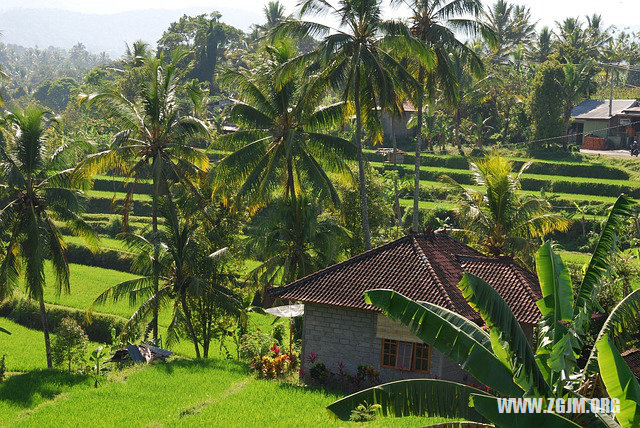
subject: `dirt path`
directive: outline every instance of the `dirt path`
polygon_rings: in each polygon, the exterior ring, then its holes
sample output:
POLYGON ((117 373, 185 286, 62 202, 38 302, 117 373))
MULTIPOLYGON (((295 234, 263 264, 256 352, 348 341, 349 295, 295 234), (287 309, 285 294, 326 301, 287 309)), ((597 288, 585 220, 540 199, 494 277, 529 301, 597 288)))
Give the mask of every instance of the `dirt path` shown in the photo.
POLYGON ((611 157, 632 159, 633 158, 630 154, 629 150, 597 150, 581 149, 580 152, 581 154, 592 155, 599 155, 611 157))

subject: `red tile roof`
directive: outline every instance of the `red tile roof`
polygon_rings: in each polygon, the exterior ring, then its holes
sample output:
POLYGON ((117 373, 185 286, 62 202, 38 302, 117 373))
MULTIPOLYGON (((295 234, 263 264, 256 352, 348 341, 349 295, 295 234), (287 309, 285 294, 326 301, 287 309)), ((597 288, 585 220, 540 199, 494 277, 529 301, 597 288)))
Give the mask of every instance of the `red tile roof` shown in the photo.
POLYGON ((482 319, 466 302, 457 285, 464 272, 474 274, 493 286, 511 307, 517 320, 522 323, 533 324, 539 320, 540 314, 535 302, 542 297, 536 277, 507 258, 489 258, 444 233, 437 232, 429 234, 412 234, 381 246, 303 278, 287 286, 271 290, 271 295, 282 299, 377 311, 375 307, 365 304, 363 294, 366 290, 380 288, 392 289, 414 300, 425 301, 447 308, 479 323, 482 319))
POLYGON ((634 374, 636 378, 640 380, 640 349, 634 349, 636 348, 623 352, 621 355, 630 368, 634 374))

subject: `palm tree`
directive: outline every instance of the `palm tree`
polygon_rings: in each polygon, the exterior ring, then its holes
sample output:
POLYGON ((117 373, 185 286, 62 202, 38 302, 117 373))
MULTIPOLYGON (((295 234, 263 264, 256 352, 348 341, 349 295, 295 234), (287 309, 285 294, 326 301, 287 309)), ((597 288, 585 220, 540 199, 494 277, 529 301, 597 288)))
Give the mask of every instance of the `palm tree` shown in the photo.
POLYGON ((311 21, 286 21, 275 29, 274 37, 289 34, 300 37, 323 35, 324 39, 314 51, 290 60, 281 74, 286 76, 298 69, 301 64, 312 63, 310 70, 321 70, 313 76, 315 85, 329 85, 332 89, 340 91, 342 100, 353 104, 356 122, 354 139, 357 150, 363 231, 365 248, 370 250, 371 242, 366 185, 365 160, 362 149, 365 128, 374 142, 381 140, 382 134, 378 111, 397 102, 397 81, 402 82, 407 87, 414 83, 410 75, 385 49, 394 49, 405 52, 410 52, 427 63, 432 60, 431 52, 414 38, 403 24, 382 20, 381 0, 339 0, 337 8, 323 0, 306 0, 301 3, 300 16, 332 15, 340 24, 339 29, 311 21))
POLYGON ((532 61, 540 63, 544 63, 549 57, 553 51, 552 42, 552 33, 549 27, 545 26, 539 33, 535 45, 534 49, 529 51, 529 57, 532 61))
POLYGON ((535 35, 535 24, 532 20, 530 10, 524 6, 514 5, 504 0, 499 0, 483 13, 485 22, 494 32, 496 36, 496 44, 491 53, 494 59, 498 61, 506 61, 513 54, 515 49, 520 45, 526 44, 530 43, 535 35))
POLYGON ((418 231, 419 223, 418 209, 419 198, 420 156, 423 136, 422 130, 425 96, 430 103, 434 103, 435 91, 438 86, 449 99, 455 98, 456 83, 449 59, 449 54, 456 51, 479 77, 484 69, 482 59, 462 41, 457 37, 456 32, 461 30, 469 36, 481 35, 491 41, 494 37, 490 29, 476 19, 481 15, 483 9, 482 2, 478 0, 394 0, 395 5, 403 3, 411 9, 409 23, 411 34, 426 45, 436 55, 435 67, 428 62, 420 61, 411 61, 410 70, 417 82, 416 89, 413 94, 413 102, 417 110, 417 133, 415 145, 415 168, 413 204, 413 229, 418 231))
MULTIPOLYGON (((163 58, 145 58, 145 82, 138 99, 134 103, 119 93, 111 91, 83 96, 83 100, 100 106, 122 126, 123 130, 115 135, 109 149, 90 156, 77 167, 77 175, 88 177, 113 169, 118 170, 126 176, 128 189, 125 199, 124 217, 125 227, 128 222, 129 206, 132 202, 136 183, 149 178, 152 180, 152 234, 158 234, 158 204, 160 196, 167 193, 169 182, 182 182, 195 194, 199 195, 196 184, 208 169, 209 160, 205 153, 188 144, 188 138, 197 135, 208 136, 208 131, 204 123, 194 117, 181 115, 177 102, 177 91, 182 77, 176 64, 187 55, 183 52, 173 57, 169 64, 163 64, 163 58)), ((158 328, 156 309, 153 321, 153 338, 157 340, 158 328)))
POLYGON ((341 253, 342 247, 349 237, 350 233, 331 218, 323 215, 321 208, 316 201, 306 197, 299 197, 289 200, 277 200, 259 212, 253 219, 248 229, 247 250, 262 259, 263 263, 251 272, 252 276, 266 287, 276 284, 287 284, 336 262, 341 253))
POLYGON ((441 180, 451 185, 458 195, 459 213, 465 233, 470 240, 480 245, 483 251, 493 256, 507 255, 512 256, 516 255, 521 256, 526 260, 532 249, 532 239, 541 238, 555 231, 566 231, 570 222, 560 214, 551 212, 551 205, 543 198, 519 194, 521 177, 530 164, 524 164, 515 175, 512 162, 493 153, 483 160, 477 160, 470 163, 474 183, 483 187, 483 190, 474 190, 465 188, 446 175, 441 176, 441 180))
POLYGON ((482 92, 487 82, 495 78, 492 74, 479 79, 475 76, 467 63, 456 53, 452 53, 449 60, 450 64, 450 70, 456 82, 456 86, 454 90, 446 96, 444 100, 451 110, 453 118, 452 122, 453 128, 453 144, 457 147, 459 154, 464 156, 464 152, 462 146, 460 126, 464 112, 465 106, 472 97, 482 92))
POLYGON ((126 65, 130 67, 139 67, 145 64, 145 60, 152 55, 149 44, 141 40, 137 40, 130 46, 125 42, 126 50, 125 55, 122 61, 126 65))
MULTIPOLYGON (((236 90, 240 101, 231 108, 230 118, 241 127, 238 131, 221 138, 222 143, 236 151, 220 161, 216 169, 216 181, 223 190, 230 190, 239 185, 238 196, 249 199, 254 207, 269 199, 274 188, 281 184, 286 199, 292 199, 304 193, 303 184, 309 183, 312 191, 323 197, 328 197, 335 205, 339 204, 339 196, 326 172, 330 171, 349 177, 351 172, 345 160, 355 158, 355 146, 347 140, 323 131, 341 122, 346 110, 344 102, 318 108, 318 93, 309 86, 305 86, 299 77, 275 82, 272 69, 253 77, 239 71, 229 71, 223 77, 223 82, 236 90)), ((278 66, 293 58, 294 52, 291 43, 283 42, 266 48, 272 62, 278 66)))
POLYGON ((606 276, 611 254, 615 249, 616 236, 626 218, 630 216, 633 202, 622 195, 613 206, 574 300, 570 276, 566 267, 549 242, 545 243, 536 254, 536 265, 543 298, 538 303, 542 316, 539 325, 540 338, 536 348, 532 348, 512 312, 500 295, 480 278, 465 273, 458 286, 468 303, 480 314, 486 325, 487 331, 465 318, 433 304, 413 301, 391 290, 370 290, 364 293, 366 302, 380 308, 385 315, 405 325, 423 341, 463 366, 468 373, 487 387, 485 391, 462 384, 432 379, 414 379, 384 384, 350 395, 327 407, 342 419, 348 418, 351 411, 360 403, 381 404, 383 414, 398 416, 427 415, 483 422, 485 418, 499 426, 552 426, 573 427, 586 426, 609 427, 617 425, 606 415, 578 414, 560 416, 553 414, 517 416, 498 413, 496 397, 567 397, 580 398, 600 375, 607 390, 601 393, 619 399, 621 411, 614 416, 623 428, 637 426, 639 420, 640 386, 618 352, 633 346, 640 319, 640 290, 632 291, 611 313, 601 328, 584 369, 578 366, 576 357, 582 353, 589 330, 592 315, 597 311, 596 294, 599 282, 606 276))
POLYGON ((70 291, 69 270, 66 254, 66 245, 56 222, 64 222, 73 233, 83 238, 94 248, 97 242, 91 229, 78 214, 81 206, 77 189, 81 183, 75 180, 72 171, 63 168, 62 161, 70 146, 65 145, 50 153, 45 144, 47 130, 46 123, 48 112, 35 107, 29 107, 23 111, 16 111, 5 117, 12 131, 10 144, 0 147, 0 157, 4 206, 0 212, 0 229, 8 238, 0 267, 0 301, 14 292, 23 269, 27 296, 39 302, 42 328, 44 333, 47 363, 48 367, 52 367, 49 331, 44 301, 45 276, 44 271, 45 258, 50 260, 55 274, 55 285, 57 293, 70 291))
POLYGON ((269 1, 269 3, 263 7, 263 12, 266 22, 261 28, 266 30, 270 30, 282 22, 286 19, 285 12, 285 7, 280 2, 276 0, 277 1, 269 1))
POLYGON ((561 85, 564 99, 563 121, 564 121, 565 138, 563 141, 564 149, 567 150, 571 117, 571 113, 574 107, 590 94, 589 93, 594 89, 592 80, 593 68, 591 62, 586 62, 578 65, 568 63, 563 65, 563 70, 564 78, 561 85))

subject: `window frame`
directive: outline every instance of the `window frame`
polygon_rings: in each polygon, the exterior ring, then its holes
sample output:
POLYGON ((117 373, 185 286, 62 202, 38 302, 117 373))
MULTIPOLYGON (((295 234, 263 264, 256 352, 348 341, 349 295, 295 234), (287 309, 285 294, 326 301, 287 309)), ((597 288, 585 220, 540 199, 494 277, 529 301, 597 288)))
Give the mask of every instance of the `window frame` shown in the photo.
MULTIPOLYGON (((411 342, 392 339, 382 338, 381 347, 380 365, 382 368, 430 374, 431 356, 431 346, 424 343, 411 342), (402 368, 398 366, 400 343, 409 344, 411 345, 411 368, 402 368), (426 347, 426 370, 417 368, 416 363, 418 347, 426 347), (384 364, 385 360, 385 356, 389 357, 393 354, 388 353, 390 352, 385 353, 385 344, 395 344, 395 361, 394 365, 390 365, 384 364)), ((419 359, 424 359, 424 356, 419 359)))

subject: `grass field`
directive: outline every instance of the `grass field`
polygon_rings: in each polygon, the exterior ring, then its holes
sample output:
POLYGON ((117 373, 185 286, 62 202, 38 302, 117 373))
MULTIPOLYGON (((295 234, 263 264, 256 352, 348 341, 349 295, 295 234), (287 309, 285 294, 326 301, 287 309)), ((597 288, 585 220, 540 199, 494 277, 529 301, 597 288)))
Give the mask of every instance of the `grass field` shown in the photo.
MULTIPOLYGON (((46 368, 46 358, 43 332, 27 328, 13 322, 7 319, 0 317, 0 326, 11 332, 12 335, 0 334, 0 356, 6 355, 5 361, 8 372, 24 372, 46 368)), ((87 350, 89 352, 96 348, 99 344, 90 341, 87 350)), ((54 334, 50 338, 53 341, 54 334)))
POLYGON ((0 426, 33 427, 48 426, 55 420, 57 426, 129 426, 133 427, 166 426, 214 426, 237 427, 265 426, 274 427, 375 426, 411 427, 432 424, 440 421, 428 418, 381 418, 371 423, 359 424, 337 421, 330 416, 325 407, 341 395, 254 378, 242 367, 232 362, 213 359, 199 362, 181 360, 145 367, 133 367, 114 374, 96 389, 92 388, 88 379, 83 376, 43 371, 14 376, 0 386, 0 426))

